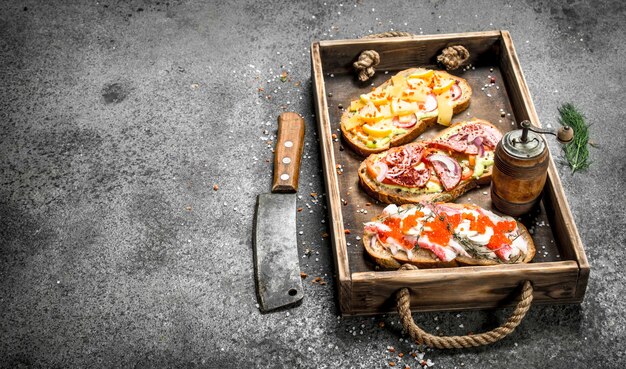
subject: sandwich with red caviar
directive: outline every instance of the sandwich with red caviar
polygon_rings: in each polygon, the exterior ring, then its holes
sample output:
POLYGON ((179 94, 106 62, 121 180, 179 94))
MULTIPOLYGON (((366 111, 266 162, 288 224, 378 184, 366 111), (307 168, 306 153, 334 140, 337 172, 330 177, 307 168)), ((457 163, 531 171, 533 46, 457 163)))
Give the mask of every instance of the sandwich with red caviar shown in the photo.
POLYGON ((500 216, 490 211, 474 205, 446 203, 426 203, 422 204, 408 204, 399 207, 393 204, 386 207, 380 215, 364 225, 363 243, 366 251, 375 262, 385 268, 396 269, 407 262, 421 268, 446 267, 469 265, 487 265, 527 263, 533 259, 536 251, 533 241, 524 225, 509 216, 500 216))

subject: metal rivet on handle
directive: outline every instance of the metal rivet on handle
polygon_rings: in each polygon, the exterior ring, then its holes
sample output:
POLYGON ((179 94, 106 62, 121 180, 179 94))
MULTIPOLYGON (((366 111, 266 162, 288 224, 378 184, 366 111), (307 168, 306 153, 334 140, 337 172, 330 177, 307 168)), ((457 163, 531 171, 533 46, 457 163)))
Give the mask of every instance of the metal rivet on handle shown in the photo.
POLYGON ((285 164, 289 164, 291 163, 291 159, 288 157, 284 157, 282 161, 285 164))
POLYGON ((289 179, 289 175, 285 173, 281 175, 280 178, 281 180, 285 181, 289 179))
POLYGON ((288 148, 289 148, 293 146, 293 142, 289 141, 285 141, 284 146, 288 148))

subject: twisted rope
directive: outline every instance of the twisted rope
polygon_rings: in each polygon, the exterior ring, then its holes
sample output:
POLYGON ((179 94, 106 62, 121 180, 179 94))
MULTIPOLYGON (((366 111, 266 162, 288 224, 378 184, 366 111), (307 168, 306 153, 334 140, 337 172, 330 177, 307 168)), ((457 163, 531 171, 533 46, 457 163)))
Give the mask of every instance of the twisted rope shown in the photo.
POLYGON ((398 31, 388 31, 390 32, 385 32, 381 33, 368 35, 363 37, 367 39, 372 38, 377 38, 398 37, 410 37, 415 35, 413 34, 408 32, 398 31))
MULTIPOLYGON (((374 67, 378 65, 380 61, 380 55, 374 50, 363 50, 359 56, 357 61, 353 62, 353 66, 358 73, 359 80, 363 82, 366 81, 375 74, 375 69, 374 67)), ((363 37, 367 39, 392 37, 404 37, 413 36, 411 33, 399 31, 391 31, 382 33, 368 35, 363 37)))
MULTIPOLYGON (((530 281, 525 281, 523 287, 520 299, 511 315, 504 324, 490 331, 474 335, 456 336, 436 336, 426 332, 422 329, 413 321, 410 307, 410 293, 408 288, 403 288, 398 291, 396 295, 397 306, 401 322, 404 328, 417 344, 424 344, 430 347, 442 349, 475 347, 494 343, 504 338, 515 330, 527 313, 531 305, 533 298, 533 288, 530 281)), ((414 265, 406 264, 400 269, 407 270, 411 270, 418 269, 414 265)))
POLYGON ((459 45, 454 45, 445 48, 437 58, 438 62, 439 62, 445 66, 447 70, 452 70, 456 69, 468 59, 470 55, 469 51, 463 46, 459 45))

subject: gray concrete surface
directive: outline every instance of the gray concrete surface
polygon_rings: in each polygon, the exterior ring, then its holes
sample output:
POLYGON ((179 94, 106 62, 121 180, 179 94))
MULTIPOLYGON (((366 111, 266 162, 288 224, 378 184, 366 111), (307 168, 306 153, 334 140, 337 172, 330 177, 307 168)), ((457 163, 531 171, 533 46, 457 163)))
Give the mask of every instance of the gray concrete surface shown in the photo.
MULTIPOLYGON (((617 368, 626 365, 624 193, 626 189, 623 98, 626 27, 624 2, 540 1, 411 2, 353 1, 336 2, 244 1, 218 2, 163 0, 125 2, 106 0, 85 2, 3 1, 0 11, 0 368, 134 367, 263 368, 384 368, 390 361, 419 367, 410 355, 399 360, 387 347, 408 354, 416 349, 401 333, 396 316, 338 318, 329 243, 319 237, 326 229, 326 211, 307 197, 308 192, 322 192, 321 166, 313 116, 309 48, 313 40, 350 38, 393 29, 425 34, 500 29, 510 29, 539 115, 544 123, 556 122, 558 105, 570 101, 583 109, 592 124, 591 137, 600 146, 591 152, 593 164, 587 173, 572 175, 566 167, 558 168, 593 269, 585 301, 581 306, 535 306, 512 337, 485 349, 424 352, 436 368, 617 368), (252 265, 251 234, 256 194, 270 190, 271 152, 266 142, 275 130, 275 119, 284 107, 305 115, 308 129, 302 173, 299 253, 312 248, 313 256, 302 259, 301 269, 311 276, 305 283, 305 301, 297 308, 263 315, 257 310, 252 265), (328 285, 310 284, 313 276, 323 276, 328 285), (281 71, 287 70, 288 82, 280 82, 281 71)), ((505 316, 506 311, 419 314, 415 317, 429 330, 458 334, 490 328, 505 316)))

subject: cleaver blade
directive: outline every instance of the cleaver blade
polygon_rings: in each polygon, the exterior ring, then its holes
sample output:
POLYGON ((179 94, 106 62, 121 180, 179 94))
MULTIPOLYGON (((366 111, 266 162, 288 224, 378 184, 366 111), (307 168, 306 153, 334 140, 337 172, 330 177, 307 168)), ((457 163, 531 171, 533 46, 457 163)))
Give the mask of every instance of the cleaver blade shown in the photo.
POLYGON ((300 163, 304 139, 304 121, 297 113, 287 112, 281 114, 278 119, 278 132, 274 160, 274 175, 272 193, 260 194, 257 199, 253 237, 255 273, 260 309, 265 312, 295 304, 303 298, 303 290, 298 257, 296 219, 296 200, 300 163))
POLYGON ((255 247, 255 264, 258 293, 262 310, 267 311, 296 303, 303 298, 303 289, 300 274, 297 247, 296 222, 296 194, 262 194, 258 196, 256 215, 254 239, 255 247))

